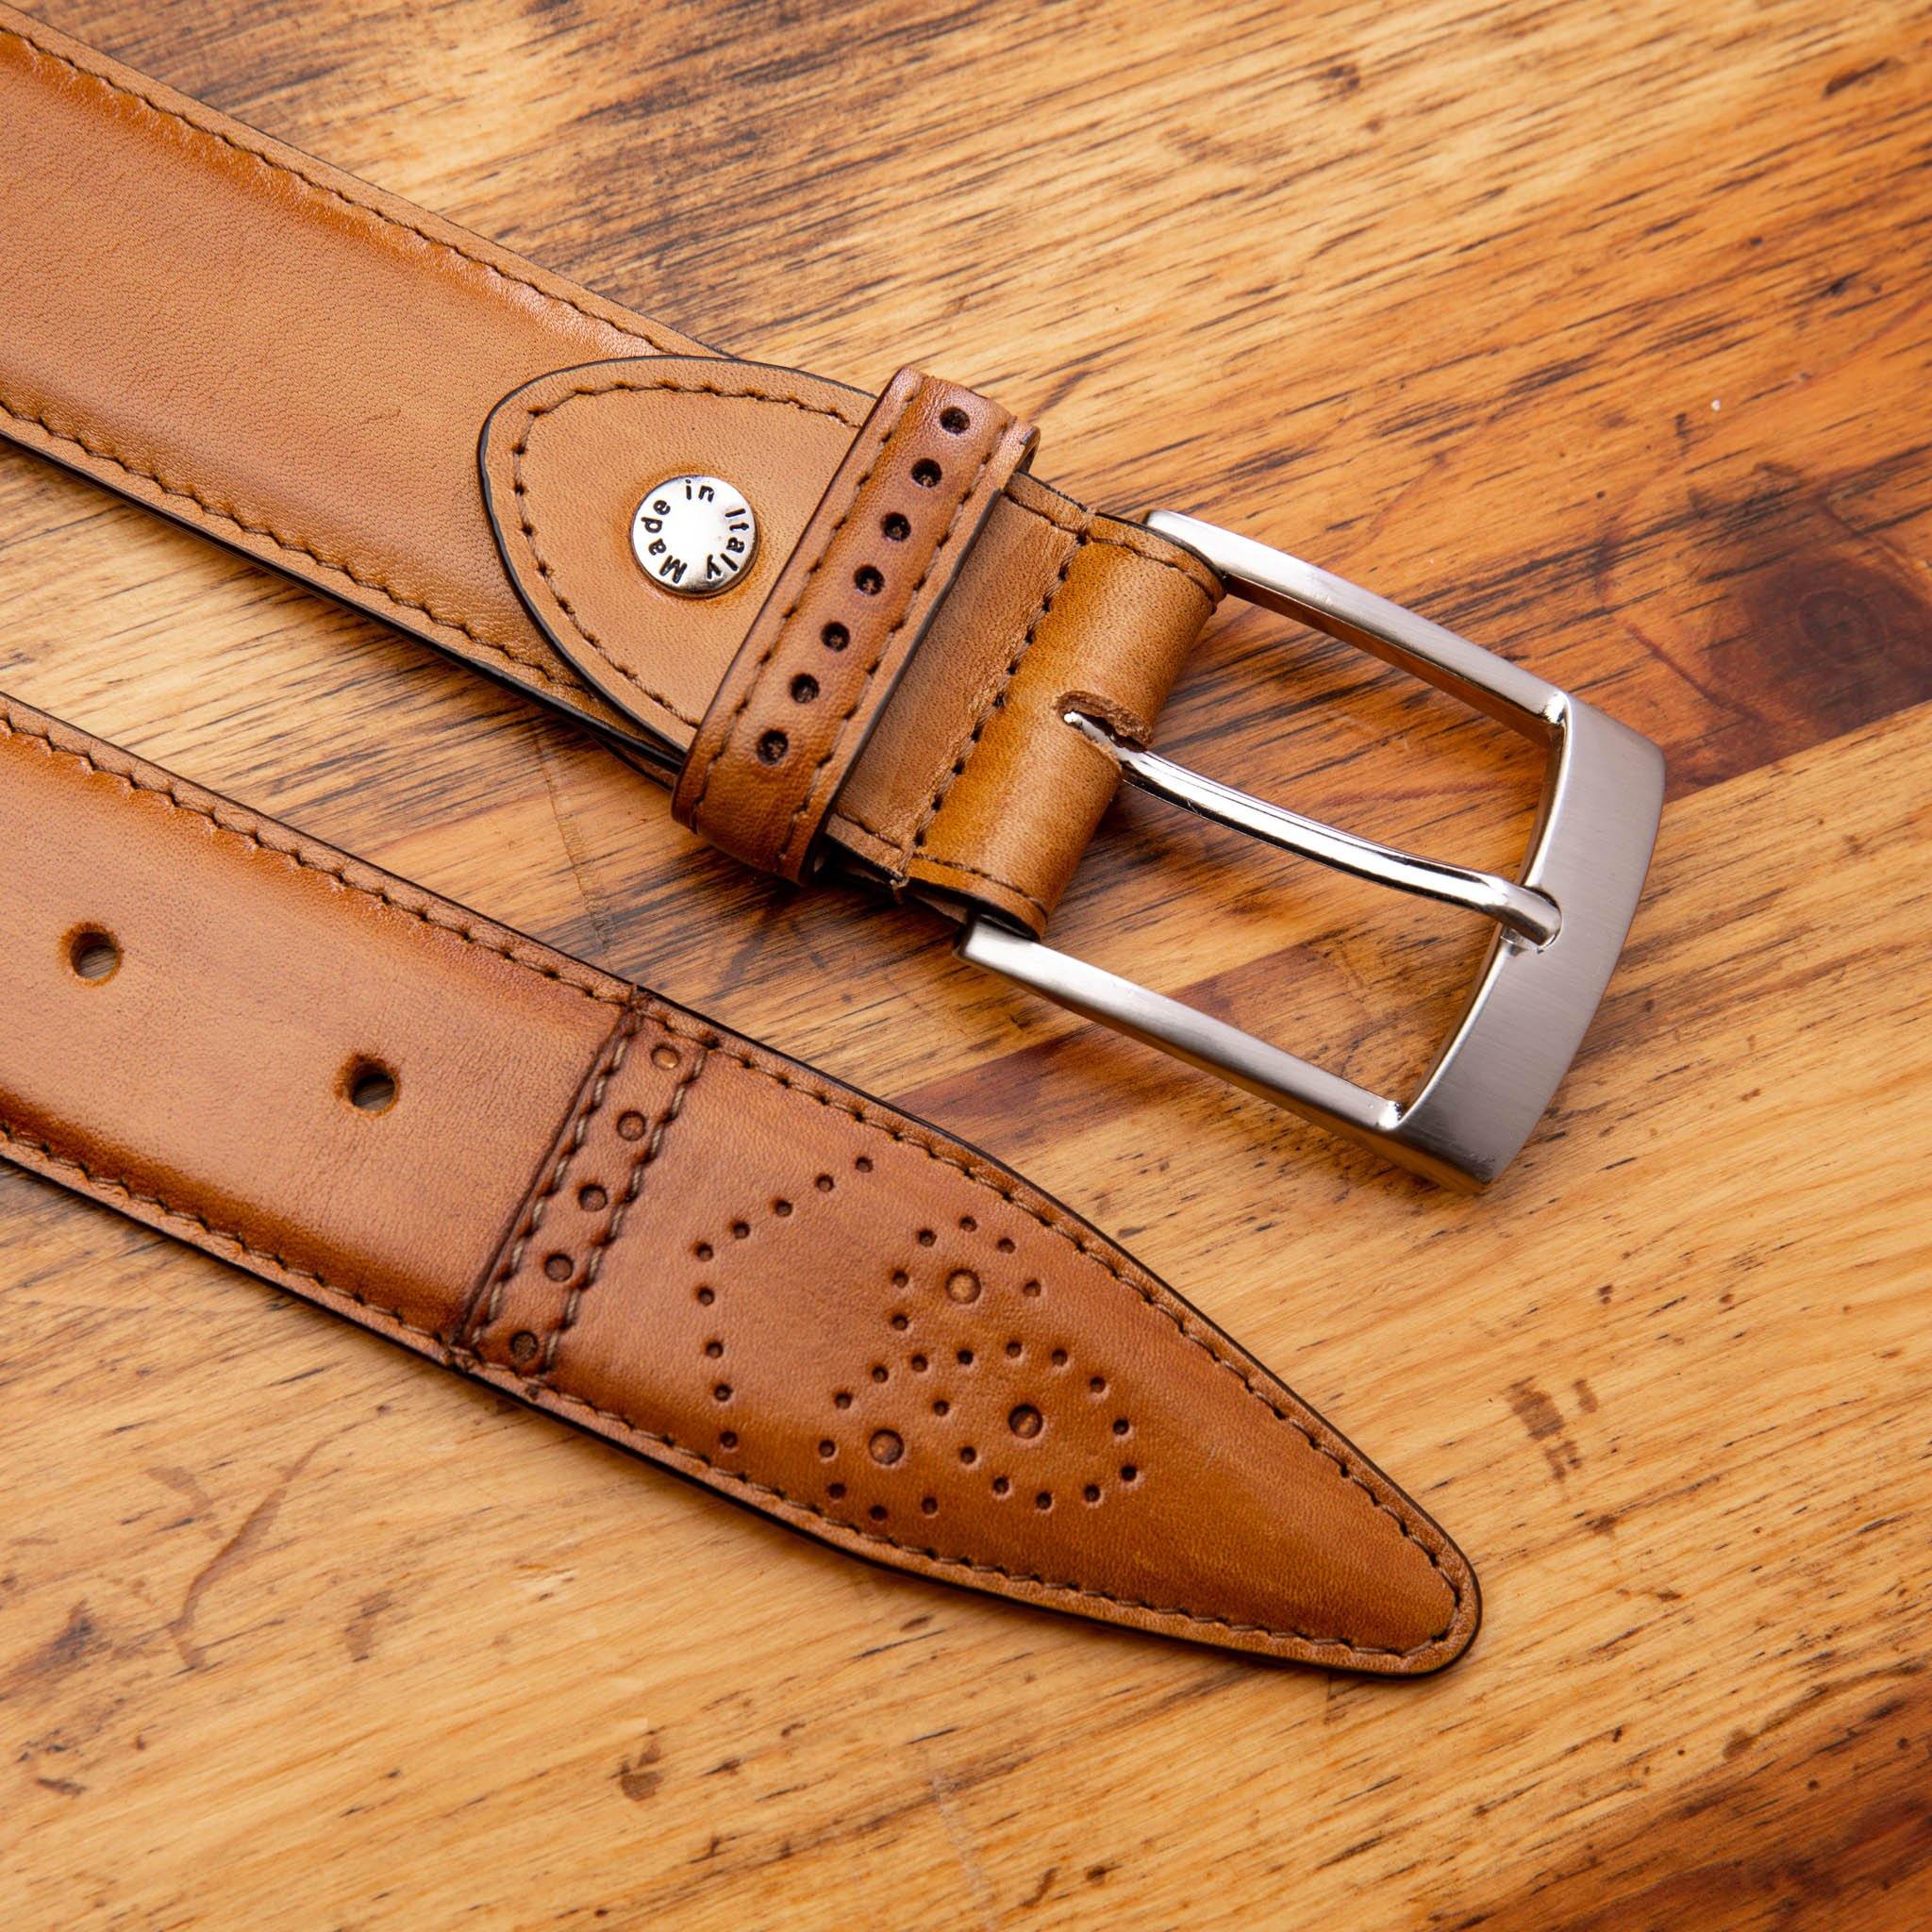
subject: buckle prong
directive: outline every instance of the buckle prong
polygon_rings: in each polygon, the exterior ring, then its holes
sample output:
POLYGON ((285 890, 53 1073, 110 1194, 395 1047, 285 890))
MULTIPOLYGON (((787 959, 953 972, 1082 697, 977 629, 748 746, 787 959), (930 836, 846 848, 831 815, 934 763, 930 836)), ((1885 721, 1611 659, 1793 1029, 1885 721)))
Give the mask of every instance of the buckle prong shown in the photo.
POLYGON ((1561 912, 1546 893, 1493 874, 1420 856, 1352 833, 1235 790, 1153 753, 1118 740, 1101 722, 1071 709, 1063 721, 1114 758, 1128 783, 1209 821, 1363 880, 1441 903, 1457 906, 1491 919, 1530 943, 1541 947, 1555 940, 1561 927, 1561 912))
POLYGON ((1637 905, 1660 819, 1664 765, 1656 745, 1577 698, 1414 613, 1301 560, 1194 518, 1158 511, 1146 526, 1195 552, 1235 594, 1364 649, 1453 694, 1544 746, 1549 759, 1541 810, 1518 879, 1446 863, 1362 838, 1234 790, 1116 737, 1101 721, 1071 709, 1065 722, 1115 759, 1125 781, 1211 821, 1370 881, 1480 913, 1499 925, 1467 1006, 1415 1097, 1405 1104, 1374 1093, 1248 1033, 977 914, 966 919, 957 951, 1070 1008, 1352 1138, 1433 1178, 1462 1187, 1486 1185, 1510 1161, 1550 1102, 1605 990, 1637 905))

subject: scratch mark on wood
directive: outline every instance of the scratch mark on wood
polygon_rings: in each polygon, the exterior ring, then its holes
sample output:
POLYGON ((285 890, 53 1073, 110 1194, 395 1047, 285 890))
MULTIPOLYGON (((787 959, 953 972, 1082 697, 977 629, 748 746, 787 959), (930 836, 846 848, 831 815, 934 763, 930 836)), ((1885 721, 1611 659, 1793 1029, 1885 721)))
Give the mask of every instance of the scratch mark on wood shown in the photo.
POLYGON ((214 1507, 205 1489, 192 1472, 184 1468, 172 1466, 151 1466, 147 1472, 150 1476, 182 1496, 191 1504, 196 1519, 213 1519, 214 1507))
POLYGON ((39 1648, 18 1661, 0 1681, 0 1702, 9 1698, 32 1685, 56 1679, 83 1662, 103 1641, 85 1601, 74 1603, 63 1628, 39 1648))
POLYGON ((952 1802, 953 1783, 945 1772, 934 1768, 929 1774, 928 1785, 946 1835, 967 1878, 982 1924, 991 1932, 997 1932, 998 1919, 994 1893, 976 1851, 952 1802))
POLYGON ((664 1774, 657 1768, 662 1757, 661 1742, 656 1731, 648 1733, 638 1750, 622 1763, 616 1775, 616 1781, 623 1795, 631 1802, 642 1802, 653 1796, 660 1787, 664 1774))
POLYGON ((1525 1380, 1512 1384, 1507 1395, 1512 1409, 1532 1439, 1541 1446, 1554 1476, 1560 1480, 1582 1464, 1582 1457, 1568 1434, 1567 1425, 1549 1394, 1525 1380))
POLYGON ((1051 1889, 1058 1872, 1057 1865, 1049 1865, 1044 1870, 1033 1890, 1018 1903, 1018 1909, 1028 1910, 1041 1903, 1051 1889))
POLYGON ((180 1608, 166 1627, 188 1669, 198 1670, 204 1666, 207 1652, 194 1637, 195 1621, 204 1596, 218 1581, 243 1563, 267 1537, 291 1487, 323 1444, 319 1441, 304 1452, 251 1510, 239 1527, 192 1578, 180 1608))
POLYGON ((383 1613, 391 1607, 394 1600, 392 1593, 385 1589, 364 1597, 343 1633, 345 1646, 352 1660, 358 1662, 366 1660, 375 1648, 375 1626, 383 1613))

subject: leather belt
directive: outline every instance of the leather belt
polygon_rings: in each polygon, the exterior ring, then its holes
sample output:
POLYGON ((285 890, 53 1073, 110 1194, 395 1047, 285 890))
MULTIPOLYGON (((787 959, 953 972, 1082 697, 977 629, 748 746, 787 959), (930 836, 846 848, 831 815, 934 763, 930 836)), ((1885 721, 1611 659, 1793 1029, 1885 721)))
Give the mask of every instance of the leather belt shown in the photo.
POLYGON ((1034 433, 985 396, 908 370, 876 398, 818 377, 726 358, 151 81, 0 4, 0 426, 16 441, 415 635, 577 717, 674 784, 677 816, 746 861, 794 879, 826 864, 930 899, 961 922, 961 953, 1450 1182, 1486 1182, 1513 1156, 1548 1102, 1602 993, 1641 888, 1662 795, 1655 747, 1569 694, 1308 565, 1184 517, 1128 522, 1086 509, 1031 476, 1034 433), (1405 1102, 1370 1093, 1271 1044, 1045 946, 1040 936, 1124 776, 1189 808, 1358 874, 1474 909, 1498 925, 1466 1013, 1419 1092, 1405 1102), (1535 739, 1550 760, 1545 810, 1518 878, 1503 878, 1379 846, 1213 784, 1144 750, 1197 633, 1225 590, 1254 598, 1416 672, 1535 739))
POLYGON ((1477 1587, 1463 1557, 1413 1503, 1274 1377, 1118 1248, 1008 1171, 940 1132, 691 1014, 0 697, 0 1154, 839 1548, 924 1576, 1225 1649, 1399 1676, 1432 1672, 1465 1650, 1478 1624, 1477 1587))

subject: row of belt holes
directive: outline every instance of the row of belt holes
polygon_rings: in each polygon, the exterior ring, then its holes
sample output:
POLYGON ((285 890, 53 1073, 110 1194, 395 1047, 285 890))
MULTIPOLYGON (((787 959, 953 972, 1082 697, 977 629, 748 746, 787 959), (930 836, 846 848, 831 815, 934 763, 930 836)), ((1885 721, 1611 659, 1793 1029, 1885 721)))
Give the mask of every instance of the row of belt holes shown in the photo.
MULTIPOLYGON (((789 734, 775 727, 761 734, 757 746, 758 758, 768 765, 777 765, 787 757, 790 748, 789 734)), ((820 681, 808 672, 794 675, 789 690, 793 702, 803 705, 814 702, 820 694, 820 681)), ((884 575, 874 565, 866 562, 855 572, 855 587, 865 596, 876 595, 884 587, 884 575)), ((911 469, 912 481, 923 489, 936 489, 942 479, 941 466, 929 458, 922 458, 911 469)), ((910 521, 899 511, 889 511, 881 520, 881 531, 888 540, 898 543, 910 536, 910 521)), ((827 650, 837 653, 848 648, 851 634, 846 625, 833 620, 823 626, 822 642, 827 650)), ((949 435, 962 435, 970 426, 970 416, 958 406, 949 406, 940 413, 941 425, 949 435)))
MULTIPOLYGON (((399 1081, 392 1068, 368 1056, 356 1056, 345 1064, 340 1084, 341 1094, 358 1110, 377 1115, 388 1111, 398 1098, 399 1081)), ((113 978, 122 965, 122 951, 114 937, 97 926, 82 926, 68 936, 67 959, 75 976, 91 985, 103 985, 113 978)))

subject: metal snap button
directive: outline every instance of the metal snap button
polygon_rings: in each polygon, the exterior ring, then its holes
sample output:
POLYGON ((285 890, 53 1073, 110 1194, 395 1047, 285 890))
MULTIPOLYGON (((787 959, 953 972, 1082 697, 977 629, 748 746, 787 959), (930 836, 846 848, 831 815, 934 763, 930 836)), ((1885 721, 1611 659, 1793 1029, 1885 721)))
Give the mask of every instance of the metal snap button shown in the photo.
POLYGON ((728 589, 745 573, 757 552, 757 521, 747 501, 736 488, 718 476, 692 474, 672 476, 647 492, 637 508, 631 523, 631 545, 638 562, 654 584, 673 595, 705 598, 728 589))

